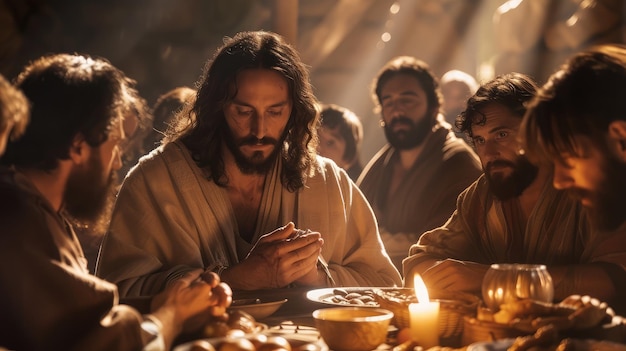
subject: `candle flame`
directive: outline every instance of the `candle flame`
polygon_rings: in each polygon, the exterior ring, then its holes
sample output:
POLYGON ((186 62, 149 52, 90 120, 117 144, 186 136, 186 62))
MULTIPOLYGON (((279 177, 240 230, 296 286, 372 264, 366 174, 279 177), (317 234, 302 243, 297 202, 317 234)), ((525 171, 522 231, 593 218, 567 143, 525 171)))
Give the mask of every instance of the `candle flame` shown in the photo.
POLYGON ((414 278, 414 286, 415 292, 419 302, 430 302, 429 298, 428 291, 420 275, 416 274, 414 278))

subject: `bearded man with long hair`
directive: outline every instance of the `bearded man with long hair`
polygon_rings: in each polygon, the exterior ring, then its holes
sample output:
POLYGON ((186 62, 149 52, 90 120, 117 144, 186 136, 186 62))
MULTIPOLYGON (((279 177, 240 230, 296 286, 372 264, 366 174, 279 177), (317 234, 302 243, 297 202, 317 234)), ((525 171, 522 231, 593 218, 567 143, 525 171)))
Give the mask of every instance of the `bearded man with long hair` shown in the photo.
POLYGON ((374 216, 368 204, 348 175, 333 162, 316 155, 319 120, 307 70, 294 49, 279 36, 268 32, 243 32, 227 40, 208 63, 198 86, 197 98, 178 126, 172 129, 162 145, 130 172, 122 186, 98 262, 97 274, 118 284, 123 296, 153 295, 188 271, 199 268, 215 272, 235 290, 249 290, 303 286, 393 286, 401 283, 400 275, 391 263, 380 240, 374 216))

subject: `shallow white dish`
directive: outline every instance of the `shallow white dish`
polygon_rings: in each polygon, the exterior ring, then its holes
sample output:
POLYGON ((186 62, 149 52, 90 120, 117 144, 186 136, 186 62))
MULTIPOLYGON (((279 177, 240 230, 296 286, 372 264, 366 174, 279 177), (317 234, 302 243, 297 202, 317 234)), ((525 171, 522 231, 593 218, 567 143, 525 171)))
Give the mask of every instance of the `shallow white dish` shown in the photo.
POLYGON ((238 303, 238 300, 233 301, 233 304, 227 309, 232 310, 239 310, 245 312, 249 314, 256 319, 262 319, 268 317, 277 311, 282 305, 288 301, 288 299, 284 299, 273 301, 267 301, 251 299, 247 299, 244 303, 238 303))
POLYGON ((340 288, 324 288, 311 290, 306 293, 306 298, 311 301, 314 302, 329 306, 350 307, 359 307, 380 308, 380 306, 377 302, 367 305, 359 305, 351 304, 343 302, 334 302, 329 299, 336 295, 335 290, 338 289, 342 289, 349 293, 354 292, 361 293, 369 291, 382 290, 397 290, 403 288, 391 287, 342 287, 340 288))

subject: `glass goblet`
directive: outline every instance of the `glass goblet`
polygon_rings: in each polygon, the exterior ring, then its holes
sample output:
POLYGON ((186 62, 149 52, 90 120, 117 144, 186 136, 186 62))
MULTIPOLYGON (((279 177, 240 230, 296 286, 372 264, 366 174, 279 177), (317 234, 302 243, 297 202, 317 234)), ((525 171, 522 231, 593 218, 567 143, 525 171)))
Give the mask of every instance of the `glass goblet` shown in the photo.
POLYGON ((552 279, 545 265, 525 264, 492 264, 485 275, 482 284, 482 293, 483 299, 487 307, 496 312, 500 309, 500 305, 520 299, 530 299, 543 302, 552 302, 554 295, 554 288, 552 279))

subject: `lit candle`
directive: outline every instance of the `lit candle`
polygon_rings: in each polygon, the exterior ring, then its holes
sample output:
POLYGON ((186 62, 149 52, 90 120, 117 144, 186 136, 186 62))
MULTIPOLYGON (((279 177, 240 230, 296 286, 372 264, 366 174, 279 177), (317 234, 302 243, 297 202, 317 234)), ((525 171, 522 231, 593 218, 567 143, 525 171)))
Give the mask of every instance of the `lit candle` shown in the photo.
POLYGON ((413 341, 424 348, 428 348, 439 345, 439 330, 438 326, 439 302, 431 302, 425 285, 419 274, 414 277, 414 288, 418 299, 418 303, 413 303, 409 305, 411 336, 413 341))

